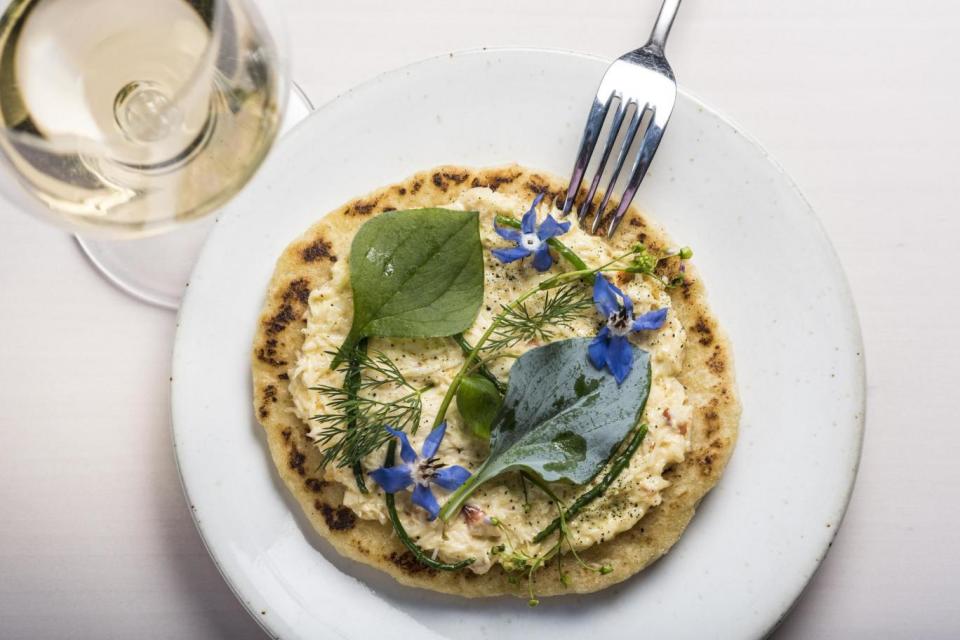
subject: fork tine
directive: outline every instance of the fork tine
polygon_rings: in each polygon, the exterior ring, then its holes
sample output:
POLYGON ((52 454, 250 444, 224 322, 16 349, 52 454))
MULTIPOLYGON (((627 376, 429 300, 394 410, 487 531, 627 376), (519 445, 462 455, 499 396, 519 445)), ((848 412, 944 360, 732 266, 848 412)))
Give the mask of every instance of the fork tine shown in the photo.
POLYGON ((601 179, 607 162, 623 122, 625 116, 627 103, 620 97, 616 110, 609 132, 608 139, 590 186, 587 196, 581 206, 578 216, 579 221, 582 222, 588 212, 601 179))
POLYGON ((630 205, 640 184, 644 178, 661 140, 670 114, 670 110, 657 110, 653 106, 653 111, 643 138, 636 161, 634 165, 630 179, 622 196, 618 207, 607 229, 607 237, 611 237, 616 230, 630 205))
POLYGON ((572 207, 577 193, 579 189, 586 169, 593 152, 613 97, 611 92, 607 97, 605 102, 601 102, 601 95, 599 92, 594 101, 589 113, 586 125, 563 207, 562 216, 566 216, 572 207))
POLYGON ((606 190, 597 211, 591 227, 591 233, 596 234, 602 220, 604 211, 608 203, 626 159, 627 155, 637 133, 644 111, 646 107, 641 108, 638 103, 636 112, 632 116, 615 165, 606 190))

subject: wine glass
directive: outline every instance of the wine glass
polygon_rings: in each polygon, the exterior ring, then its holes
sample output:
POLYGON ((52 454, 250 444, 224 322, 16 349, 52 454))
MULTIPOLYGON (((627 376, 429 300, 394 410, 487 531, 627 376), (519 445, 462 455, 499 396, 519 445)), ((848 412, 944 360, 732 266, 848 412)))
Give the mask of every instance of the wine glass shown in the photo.
POLYGON ((163 284, 166 263, 189 234, 193 239, 188 258, 207 228, 187 230, 168 240, 137 240, 127 246, 113 240, 143 238, 177 229, 219 208, 247 183, 264 159, 279 131, 289 88, 285 56, 269 13, 250 0, 0 0, 0 192, 18 207, 82 234, 80 243, 110 279, 122 285, 145 267, 154 269, 154 281, 124 287, 146 300, 175 307, 184 281, 163 284))

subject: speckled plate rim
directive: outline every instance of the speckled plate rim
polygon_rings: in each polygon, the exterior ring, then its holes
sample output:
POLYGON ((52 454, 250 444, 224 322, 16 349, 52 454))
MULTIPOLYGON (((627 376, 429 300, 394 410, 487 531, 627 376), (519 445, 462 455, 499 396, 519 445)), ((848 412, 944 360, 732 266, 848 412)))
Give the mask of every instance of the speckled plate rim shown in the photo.
MULTIPOLYGON (((829 517, 833 524, 831 532, 818 540, 817 553, 811 555, 804 571, 792 578, 790 591, 792 595, 780 610, 767 612, 764 623, 753 625, 749 636, 759 637, 769 634, 789 612, 826 555, 849 503, 859 465, 865 422, 865 401, 866 381, 862 341, 855 306, 842 268, 823 227, 809 203, 785 171, 755 139, 748 135, 730 119, 710 108, 688 91, 681 89, 680 101, 686 101, 724 125, 755 148, 778 175, 788 183, 794 196, 800 201, 826 252, 822 256, 838 280, 838 295, 852 325, 848 346, 856 350, 859 359, 852 371, 851 385, 856 396, 852 402, 859 408, 855 417, 844 426, 852 429, 852 438, 847 450, 844 481, 833 496, 829 517)), ((253 618, 273 637, 302 637, 297 633, 296 620, 284 620, 265 614, 257 600, 257 592, 243 581, 244 568, 236 565, 224 552, 229 542, 213 535, 208 525, 206 504, 194 499, 202 490, 196 466, 184 456, 184 449, 192 445, 190 434, 185 425, 189 407, 184 404, 185 392, 180 382, 182 372, 191 364, 185 356, 185 334, 190 331, 194 307, 201 305, 201 295, 196 287, 189 288, 178 316, 178 329, 173 358, 173 378, 171 382, 173 438, 179 472, 192 517, 215 564, 234 593, 253 618)), ((568 57, 608 64, 604 59, 580 52, 531 48, 506 47, 476 49, 441 55, 386 72, 357 86, 317 109, 306 122, 297 126, 287 137, 291 139, 301 134, 312 118, 321 118, 339 102, 370 90, 394 76, 414 73, 421 67, 443 59, 461 59, 474 56, 494 56, 502 54, 526 54, 568 57)), ((228 206, 217 221, 239 214, 251 197, 245 197, 228 206)), ((210 241, 192 278, 203 275, 210 241)), ((262 179, 256 179, 248 192, 266 188, 262 179)), ((282 141, 272 156, 282 155, 288 143, 282 141)), ((216 240, 219 231, 216 227, 211 235, 216 240)), ((249 399, 243 396, 242 401, 249 406, 249 399)), ((424 167, 410 167, 410 172, 424 167)), ((272 265, 273 256, 267 259, 272 265)))

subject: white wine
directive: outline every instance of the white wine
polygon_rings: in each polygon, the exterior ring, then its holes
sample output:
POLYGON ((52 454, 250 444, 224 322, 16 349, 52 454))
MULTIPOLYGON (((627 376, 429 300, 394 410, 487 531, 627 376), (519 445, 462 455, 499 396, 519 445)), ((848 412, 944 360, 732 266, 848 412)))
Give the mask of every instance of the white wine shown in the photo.
POLYGON ((279 128, 282 80, 275 45, 247 3, 222 0, 12 0, 0 22, 0 154, 29 196, 39 200, 52 216, 74 227, 105 228, 117 236, 148 235, 211 211, 238 192, 261 163, 279 128))

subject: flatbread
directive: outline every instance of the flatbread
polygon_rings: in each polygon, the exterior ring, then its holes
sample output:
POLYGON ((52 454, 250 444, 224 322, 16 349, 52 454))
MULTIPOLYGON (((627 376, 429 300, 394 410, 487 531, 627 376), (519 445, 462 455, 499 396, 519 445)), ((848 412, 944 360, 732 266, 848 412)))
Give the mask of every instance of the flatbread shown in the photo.
MULTIPOLYGON (((325 216, 285 250, 277 262, 257 328, 252 361, 255 416, 265 429, 270 452, 279 474, 318 533, 346 557, 380 569, 406 585, 469 597, 509 594, 527 597, 526 580, 507 573, 498 565, 482 576, 468 570, 443 573, 420 565, 394 534, 390 526, 359 518, 342 503, 343 487, 321 480, 319 452, 307 436, 308 428, 296 415, 288 388, 288 372, 295 364, 303 339, 309 293, 330 277, 332 264, 347 257, 351 241, 359 226, 380 212, 442 205, 469 188, 481 187, 530 198, 539 193, 562 200, 567 184, 555 176, 513 165, 485 169, 445 166, 426 171, 352 201, 325 216)), ((603 576, 566 561, 569 585, 561 584, 551 563, 537 574, 537 596, 594 592, 629 578, 666 553, 682 534, 702 497, 716 484, 734 448, 740 415, 730 344, 707 306, 705 289, 693 265, 687 265, 687 284, 671 291, 673 309, 688 332, 680 378, 693 410, 691 445, 684 462, 667 470, 664 476, 672 484, 662 493, 662 503, 648 512, 633 528, 581 553, 586 562, 612 565, 615 571, 603 576)), ((641 240, 651 249, 673 246, 664 232, 632 207, 611 244, 621 249, 641 240)))

